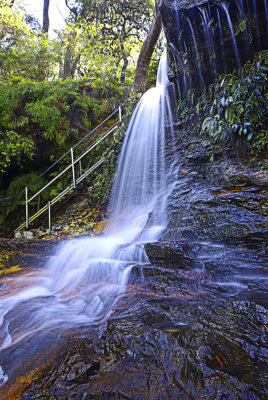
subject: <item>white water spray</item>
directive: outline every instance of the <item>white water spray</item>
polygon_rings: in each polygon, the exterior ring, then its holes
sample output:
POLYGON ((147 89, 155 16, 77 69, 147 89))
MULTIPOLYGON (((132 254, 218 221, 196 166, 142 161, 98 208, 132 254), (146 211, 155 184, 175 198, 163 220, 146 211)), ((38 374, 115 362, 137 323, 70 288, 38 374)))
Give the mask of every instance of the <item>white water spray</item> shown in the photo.
MULTIPOLYGON (((169 189, 168 170, 166 163, 166 145, 167 135, 172 139, 172 107, 168 93, 169 82, 167 76, 167 57, 165 52, 160 61, 156 88, 150 89, 141 99, 134 112, 125 136, 110 204, 112 211, 112 217, 107 234, 92 238, 75 239, 61 245, 56 256, 48 263, 43 274, 37 281, 33 277, 30 287, 0 301, 1 350, 9 348, 34 337, 39 333, 58 330, 63 331, 68 329, 102 322, 111 314, 112 308, 118 299, 125 291, 129 273, 133 264, 149 262, 142 246, 137 246, 138 242, 157 240, 166 225, 166 202, 169 189)), ((4 370, 2 382, 7 379, 4 370)))

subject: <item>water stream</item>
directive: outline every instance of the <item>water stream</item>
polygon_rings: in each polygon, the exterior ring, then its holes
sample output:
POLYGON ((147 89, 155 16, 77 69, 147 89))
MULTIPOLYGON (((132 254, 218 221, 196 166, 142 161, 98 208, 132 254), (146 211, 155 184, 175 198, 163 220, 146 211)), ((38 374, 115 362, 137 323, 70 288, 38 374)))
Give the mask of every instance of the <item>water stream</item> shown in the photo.
POLYGON ((240 13, 241 18, 244 24, 244 31, 243 29, 244 41, 246 50, 247 58, 250 59, 252 58, 252 54, 249 43, 248 29, 247 24, 246 17, 244 9, 244 5, 243 0, 239 0, 238 6, 240 13))
POLYGON ((222 1, 221 5, 226 15, 227 20, 231 36, 234 50, 236 61, 238 69, 240 69, 241 68, 241 64, 239 54, 237 45, 234 31, 232 23, 228 9, 229 5, 227 3, 223 2, 222 1))
POLYGON ((226 74, 226 64, 224 48, 223 34, 222 29, 221 19, 220 14, 218 9, 217 11, 218 23, 219 27, 220 43, 221 52, 222 60, 224 67, 224 71, 226 74))
MULTIPOLYGON (((38 337, 45 332, 62 331, 91 324, 98 324, 108 318, 119 297, 124 293, 129 273, 133 265, 149 262, 142 246, 137 247, 136 243, 157 240, 166 225, 166 201, 170 180, 165 156, 167 133, 172 141, 173 128, 172 105, 168 91, 170 85, 167 75, 167 57, 165 52, 160 60, 156 87, 149 90, 139 102, 130 121, 123 144, 110 203, 112 217, 106 229, 106 234, 92 238, 84 238, 73 240, 61 245, 55 257, 48 263, 40 277, 28 277, 28 288, 6 298, 2 298, 0 303, 1 351, 9 350, 22 342, 26 353, 29 346, 38 346, 38 337)), ((12 366, 9 371, 1 369, 2 384, 10 377, 12 366)), ((10 365, 17 361, 10 359, 10 365)))
MULTIPOLYGON (((54 358, 49 352, 55 342, 57 347, 56 362, 45 374, 31 383, 29 391, 20 399, 39 398, 50 399, 55 386, 63 391, 54 398, 102 398, 107 394, 105 398, 162 399, 220 398, 261 400, 265 398, 266 375, 259 373, 267 370, 267 260, 262 249, 251 251, 250 243, 226 244, 199 240, 191 236, 191 226, 177 227, 173 233, 167 226, 167 208, 171 202, 183 205, 181 195, 187 203, 186 212, 179 217, 188 219, 193 203, 187 201, 187 193, 198 201, 201 192, 205 196, 207 188, 195 170, 195 163, 185 154, 178 156, 182 145, 178 133, 175 139, 174 126, 176 126, 174 88, 169 82, 167 56, 164 52, 159 65, 156 87, 149 90, 138 103, 125 134, 110 203, 111 217, 105 228, 104 233, 93 238, 79 238, 61 244, 56 253, 41 271, 12 279, 15 294, 0 298, 0 394, 10 385, 20 384, 20 378, 54 358), (89 344, 93 330, 99 330, 96 342, 89 344), (66 352, 59 356, 62 336, 66 352), (158 255, 153 254, 154 245, 158 255), (22 282, 26 287, 20 290, 22 282), (51 392, 44 392, 51 386, 51 392)), ((192 86, 186 43, 180 39, 179 51, 171 44, 173 57, 181 70, 181 76, 177 75, 179 97, 183 98, 192 86)), ((207 10, 199 7, 212 73, 216 78, 215 43, 211 16, 207 10)), ((240 63, 234 30, 227 5, 223 3, 216 9, 223 60, 225 48, 223 24, 227 20, 238 67, 240 63)), ((201 55, 201 47, 196 38, 195 25, 187 18, 187 25, 192 42, 200 86, 204 86, 205 69, 201 55)), ((193 140, 186 145, 195 145, 193 140)))
POLYGON ((268 9, 267 0, 264 0, 265 15, 266 23, 266 31, 268 37, 268 9))
POLYGON ((212 31, 207 9, 203 7, 198 7, 202 17, 203 27, 207 45, 208 45, 208 50, 209 58, 211 65, 211 71, 212 75, 216 80, 217 75, 216 58, 214 40, 214 36, 212 31))
POLYGON ((194 46, 196 62, 197 63, 199 79, 200 87, 203 88, 204 88, 204 79, 203 79, 201 66, 200 59, 200 54, 199 54, 197 42, 195 36, 194 30, 191 22, 189 18, 187 18, 188 23, 190 28, 191 33, 194 46))
POLYGON ((256 37, 257 41, 257 45, 259 50, 261 49, 260 37, 260 33, 259 22, 258 13, 257 9, 256 0, 253 0, 253 8, 255 20, 256 37))

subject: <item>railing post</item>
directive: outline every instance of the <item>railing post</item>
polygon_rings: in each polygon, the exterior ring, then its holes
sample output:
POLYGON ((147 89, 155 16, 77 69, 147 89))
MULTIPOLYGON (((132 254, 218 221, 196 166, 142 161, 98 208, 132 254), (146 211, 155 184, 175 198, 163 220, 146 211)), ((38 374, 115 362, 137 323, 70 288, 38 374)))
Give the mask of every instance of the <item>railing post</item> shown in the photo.
POLYGON ((51 201, 48 201, 48 214, 49 230, 49 236, 51 233, 51 201))
POLYGON ((121 106, 119 106, 119 121, 123 120, 122 119, 122 113, 121 106))
POLYGON ((29 224, 29 220, 28 205, 28 187, 25 187, 25 198, 26 214, 26 229, 28 229, 29 224))
POLYGON ((70 149, 71 153, 71 158, 72 166, 73 182, 73 186, 75 190, 76 186, 75 172, 74 159, 73 148, 70 149))
POLYGON ((82 171, 81 158, 79 161, 79 166, 80 176, 82 176, 82 171))

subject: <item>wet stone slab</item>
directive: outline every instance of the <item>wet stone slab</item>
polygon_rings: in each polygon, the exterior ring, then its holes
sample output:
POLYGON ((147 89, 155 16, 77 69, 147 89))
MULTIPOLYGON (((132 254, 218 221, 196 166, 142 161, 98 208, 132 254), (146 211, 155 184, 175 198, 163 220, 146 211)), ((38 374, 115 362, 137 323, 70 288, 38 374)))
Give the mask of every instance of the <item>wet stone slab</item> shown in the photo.
POLYGON ((29 273, 36 274, 42 269, 49 259, 50 257, 54 256, 59 240, 49 239, 51 240, 21 239, 0 239, 0 297, 10 294, 28 284, 22 281, 19 288, 17 282, 14 282, 12 278, 17 275, 22 276, 29 273))
MULTIPOLYGON (((206 252, 203 244, 203 249, 196 250, 195 259, 199 257, 200 264, 178 265, 173 266, 168 263, 139 265, 133 267, 125 295, 119 300, 109 320, 102 325, 79 328, 63 332, 55 332, 46 338, 41 336, 22 343, 17 355, 18 360, 16 374, 10 384, 1 388, 7 399, 110 399, 243 399, 266 399, 268 370, 267 258, 242 246, 222 246, 221 251, 206 252), (27 351, 29 346, 35 349, 35 356, 29 358, 27 351), (20 356, 25 367, 20 366, 20 356)), ((198 245, 189 243, 187 257, 198 245)), ((13 350, 8 350, 4 355, 7 364, 13 350)))

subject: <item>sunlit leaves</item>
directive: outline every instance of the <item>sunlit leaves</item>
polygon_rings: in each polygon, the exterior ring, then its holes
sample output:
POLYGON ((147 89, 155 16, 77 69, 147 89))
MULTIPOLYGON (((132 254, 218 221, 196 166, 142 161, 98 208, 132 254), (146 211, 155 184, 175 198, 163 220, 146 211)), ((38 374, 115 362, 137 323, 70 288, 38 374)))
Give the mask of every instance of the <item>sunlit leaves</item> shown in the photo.
MULTIPOLYGON (((79 0, 71 3, 67 1, 73 13, 76 24, 80 26, 80 33, 82 28, 83 34, 90 44, 91 49, 91 53, 85 53, 83 55, 90 58, 93 54, 97 58, 103 54, 106 62, 110 60, 110 68, 114 67, 114 73, 117 77, 119 70, 121 73, 120 79, 122 84, 128 83, 127 79, 130 72, 133 74, 133 65, 132 61, 137 59, 140 48, 150 24, 150 20, 152 16, 153 9, 151 0, 137 0, 133 1, 129 0, 106 0, 102 1, 92 0, 79 0)), ((82 56, 80 65, 86 66, 86 63, 82 63, 82 56)))
POLYGON ((12 76, 22 76, 28 79, 41 80, 50 77, 56 76, 57 72, 57 64, 59 61, 59 43, 55 40, 49 40, 47 35, 43 35, 40 31, 32 30, 30 25, 28 25, 22 15, 17 11, 8 7, 4 7, 0 9, 0 37, 1 41, 0 48, 0 78, 5 80, 12 76))
POLYGON ((9 167, 11 163, 15 164, 19 164, 24 156, 25 157, 32 158, 34 154, 34 144, 33 140, 27 138, 20 135, 13 131, 10 131, 3 133, 0 130, 0 171, 1 173, 5 172, 8 167, 9 167))

